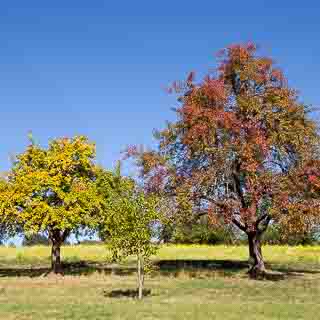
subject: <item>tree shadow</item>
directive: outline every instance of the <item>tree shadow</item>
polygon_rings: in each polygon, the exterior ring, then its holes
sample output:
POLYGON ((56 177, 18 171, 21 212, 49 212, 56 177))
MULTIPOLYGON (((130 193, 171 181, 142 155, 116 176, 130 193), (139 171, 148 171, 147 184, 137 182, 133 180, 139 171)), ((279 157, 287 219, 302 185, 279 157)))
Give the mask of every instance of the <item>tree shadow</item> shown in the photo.
MULTIPOLYGON (((132 266, 125 267, 127 266, 112 265, 100 263, 96 263, 88 261, 81 261, 77 262, 66 262, 62 263, 62 272, 59 276, 63 275, 82 276, 88 276, 95 273, 106 275, 114 275, 125 276, 133 274, 136 272, 136 267, 132 266)), ((15 266, 17 267, 5 268, 0 268, 0 277, 28 277, 32 278, 39 277, 45 277, 49 275, 53 275, 51 268, 39 266, 25 267, 15 266)))
POLYGON ((231 276, 240 272, 248 268, 248 264, 246 261, 234 260, 189 260, 159 260, 154 263, 159 273, 164 276, 171 276, 178 277, 182 274, 192 277, 200 277, 214 275, 218 275, 226 277, 231 276))
MULTIPOLYGON (((248 261, 240 260, 230 260, 224 259, 226 260, 160 260, 155 263, 158 267, 161 274, 175 275, 179 276, 180 273, 188 273, 192 276, 198 277, 197 276, 215 274, 226 277, 230 276, 241 275, 246 277, 250 277, 249 273, 243 271, 249 271, 250 266, 248 261)), ((267 272, 264 273, 256 278, 256 280, 260 280, 279 281, 291 278, 303 277, 307 274, 320 274, 320 269, 295 268, 294 266, 285 266, 274 263, 266 263, 267 272)))
MULTIPOLYGON (((154 261, 154 269, 150 277, 162 276, 177 277, 184 275, 193 278, 201 277, 199 278, 214 276, 231 277, 236 275, 247 276, 245 271, 250 269, 247 261, 239 260, 229 260, 225 259, 223 260, 160 260, 154 261)), ((80 261, 76 262, 67 262, 63 263, 63 275, 82 276, 87 276, 94 274, 125 276, 135 274, 136 270, 136 266, 129 266, 115 265, 85 261, 80 261)), ((267 263, 266 265, 268 272, 257 278, 263 280, 278 281, 293 277, 303 276, 306 274, 320 274, 320 270, 303 269, 267 263)), ((26 268, 18 267, 14 268, 0 268, 0 277, 45 277, 51 274, 51 269, 47 267, 32 267, 26 268)))
MULTIPOLYGON (((173 277, 179 276, 182 272, 191 276, 193 276, 198 272, 204 272, 208 273, 214 271, 226 276, 234 274, 248 268, 248 264, 246 261, 228 260, 158 260, 153 263, 154 268, 152 273, 155 277, 157 275, 173 277)), ((134 274, 136 273, 136 266, 124 266, 105 264, 101 263, 99 264, 87 261, 83 261, 75 263, 68 263, 64 264, 64 275, 89 275, 93 273, 100 273, 106 275, 113 275, 124 276, 134 274)))
POLYGON ((159 260, 154 263, 161 270, 170 270, 193 269, 197 269, 204 270, 202 269, 211 270, 209 269, 218 270, 232 270, 237 272, 243 269, 248 268, 248 262, 239 260, 183 260, 177 259, 179 260, 159 260))
POLYGON ((25 268, 17 267, 15 268, 0 268, 0 277, 28 277, 32 278, 37 277, 42 277, 46 276, 51 273, 51 268, 39 267, 25 268))
MULTIPOLYGON (((136 289, 113 289, 115 290, 108 291, 104 290, 103 293, 105 297, 112 298, 119 298, 123 297, 132 298, 138 298, 138 290, 136 289)), ((143 297, 150 296, 151 294, 151 290, 149 289, 143 289, 143 297)))

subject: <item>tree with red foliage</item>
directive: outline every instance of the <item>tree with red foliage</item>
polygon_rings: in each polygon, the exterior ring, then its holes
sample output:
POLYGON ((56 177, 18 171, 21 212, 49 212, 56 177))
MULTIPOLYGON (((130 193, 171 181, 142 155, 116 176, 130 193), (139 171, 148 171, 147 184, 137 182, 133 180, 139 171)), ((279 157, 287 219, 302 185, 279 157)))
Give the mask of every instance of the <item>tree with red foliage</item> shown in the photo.
POLYGON ((320 221, 320 163, 319 156, 314 152, 311 159, 307 159, 298 166, 292 169, 287 175, 282 177, 282 182, 280 185, 280 189, 275 200, 276 205, 272 208, 274 218, 284 227, 282 237, 285 239, 291 236, 306 236, 319 227, 320 221))
POLYGON ((308 109, 303 103, 299 102, 297 92, 289 87, 283 73, 276 67, 271 59, 259 56, 255 45, 250 43, 243 45, 233 45, 219 52, 219 66, 215 72, 209 74, 199 83, 195 82, 192 72, 185 82, 174 83, 173 88, 178 93, 180 106, 176 109, 177 119, 174 123, 168 123, 165 129, 156 133, 159 143, 159 150, 142 152, 134 148, 130 148, 128 153, 137 157, 149 192, 161 192, 172 205, 167 207, 174 212, 173 220, 182 212, 188 212, 193 215, 209 214, 209 216, 221 215, 226 223, 232 223, 245 233, 248 238, 250 256, 253 262, 250 272, 252 277, 256 277, 266 271, 261 249, 261 238, 273 218, 272 213, 285 177, 307 157, 317 138, 316 125, 307 115, 308 109))

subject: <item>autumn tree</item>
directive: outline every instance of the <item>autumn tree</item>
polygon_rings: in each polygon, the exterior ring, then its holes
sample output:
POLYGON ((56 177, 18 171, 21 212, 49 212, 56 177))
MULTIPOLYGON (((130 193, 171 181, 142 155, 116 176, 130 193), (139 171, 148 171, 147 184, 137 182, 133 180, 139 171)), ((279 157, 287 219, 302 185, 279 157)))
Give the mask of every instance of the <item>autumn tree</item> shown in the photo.
POLYGON ((300 101, 297 92, 289 86, 283 74, 268 57, 258 56, 255 44, 231 45, 219 53, 219 64, 216 70, 208 74, 202 81, 196 82, 193 72, 189 75, 186 81, 174 83, 173 88, 178 93, 180 106, 176 108, 177 120, 167 124, 166 128, 156 133, 159 143, 159 150, 142 151, 135 147, 129 147, 128 154, 136 157, 142 169, 142 174, 150 191, 159 193, 169 198, 175 213, 174 219, 181 214, 198 215, 207 214, 212 217, 216 215, 223 216, 225 223, 232 223, 248 236, 250 258, 254 261, 249 273, 254 277, 266 271, 261 249, 261 238, 272 219, 272 209, 276 202, 275 197, 285 176, 294 168, 303 162, 316 140, 316 125, 308 116, 308 107, 300 101))
POLYGON ((276 205, 272 208, 274 217, 282 227, 282 238, 286 240, 293 237, 310 238, 311 234, 319 230, 320 220, 320 159, 318 153, 318 148, 317 148, 310 153, 311 158, 307 159, 291 170, 287 175, 282 177, 282 182, 276 197, 275 198, 276 205))
POLYGON ((62 271, 60 255, 60 247, 71 233, 82 227, 94 224, 94 217, 99 207, 99 203, 95 183, 95 145, 89 142, 87 138, 82 136, 77 136, 72 138, 63 138, 50 141, 48 148, 43 148, 32 141, 25 151, 17 156, 12 168, 8 175, 6 191, 0 192, 1 214, 16 220, 26 232, 46 232, 52 245, 51 257, 52 269, 56 274, 62 271))
POLYGON ((17 220, 12 214, 13 205, 13 201, 12 201, 15 197, 14 191, 10 187, 7 179, 4 173, 0 179, 0 244, 2 244, 11 237, 13 237, 18 234, 21 234, 23 230, 22 229, 17 220))

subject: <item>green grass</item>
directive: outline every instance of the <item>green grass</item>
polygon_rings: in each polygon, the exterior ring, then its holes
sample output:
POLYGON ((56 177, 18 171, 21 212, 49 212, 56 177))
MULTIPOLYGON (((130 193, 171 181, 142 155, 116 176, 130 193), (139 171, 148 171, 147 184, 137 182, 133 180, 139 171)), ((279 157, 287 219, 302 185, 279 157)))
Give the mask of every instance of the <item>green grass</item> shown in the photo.
MULTIPOLYGON (((19 249, 0 247, 0 319, 47 319, 167 319, 218 319, 229 320, 243 318, 247 320, 286 319, 318 319, 320 300, 320 247, 264 247, 264 255, 270 270, 277 274, 281 271, 284 277, 263 281, 248 280, 245 267, 241 264, 247 260, 247 247, 205 246, 164 246, 153 260, 165 261, 166 272, 155 272, 146 279, 146 287, 151 290, 151 295, 140 302, 133 298, 121 297, 111 298, 106 295, 116 289, 134 289, 136 285, 136 274, 123 275, 105 274, 101 268, 93 269, 88 274, 75 270, 73 274, 62 277, 39 275, 31 271, 40 268, 49 266, 49 247, 35 247, 19 249), (31 270, 19 276, 19 269, 31 270), (193 264, 200 269, 192 268, 193 264)), ((62 248, 63 260, 71 262, 88 261, 101 267, 109 255, 103 246, 77 246, 62 248)))

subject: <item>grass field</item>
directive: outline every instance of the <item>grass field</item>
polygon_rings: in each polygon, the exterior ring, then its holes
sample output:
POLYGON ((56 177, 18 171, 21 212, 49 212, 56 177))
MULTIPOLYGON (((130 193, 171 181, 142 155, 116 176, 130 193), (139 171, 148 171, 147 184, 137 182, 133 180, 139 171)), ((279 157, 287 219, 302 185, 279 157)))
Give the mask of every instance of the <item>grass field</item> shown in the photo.
POLYGON ((104 263, 109 256, 103 246, 70 246, 62 249, 63 258, 66 263, 66 275, 62 277, 47 275, 50 249, 46 247, 35 247, 19 249, 0 247, 0 319, 143 319, 220 319, 227 320, 243 318, 247 320, 274 319, 319 319, 320 306, 320 247, 264 247, 264 255, 271 274, 270 280, 261 281, 249 280, 246 274, 247 247, 207 246, 163 246, 154 260, 159 269, 146 278, 146 288, 151 289, 151 294, 141 301, 122 295, 111 298, 107 295, 118 290, 133 290, 136 285, 136 277, 130 261, 126 266, 111 266, 104 263))

